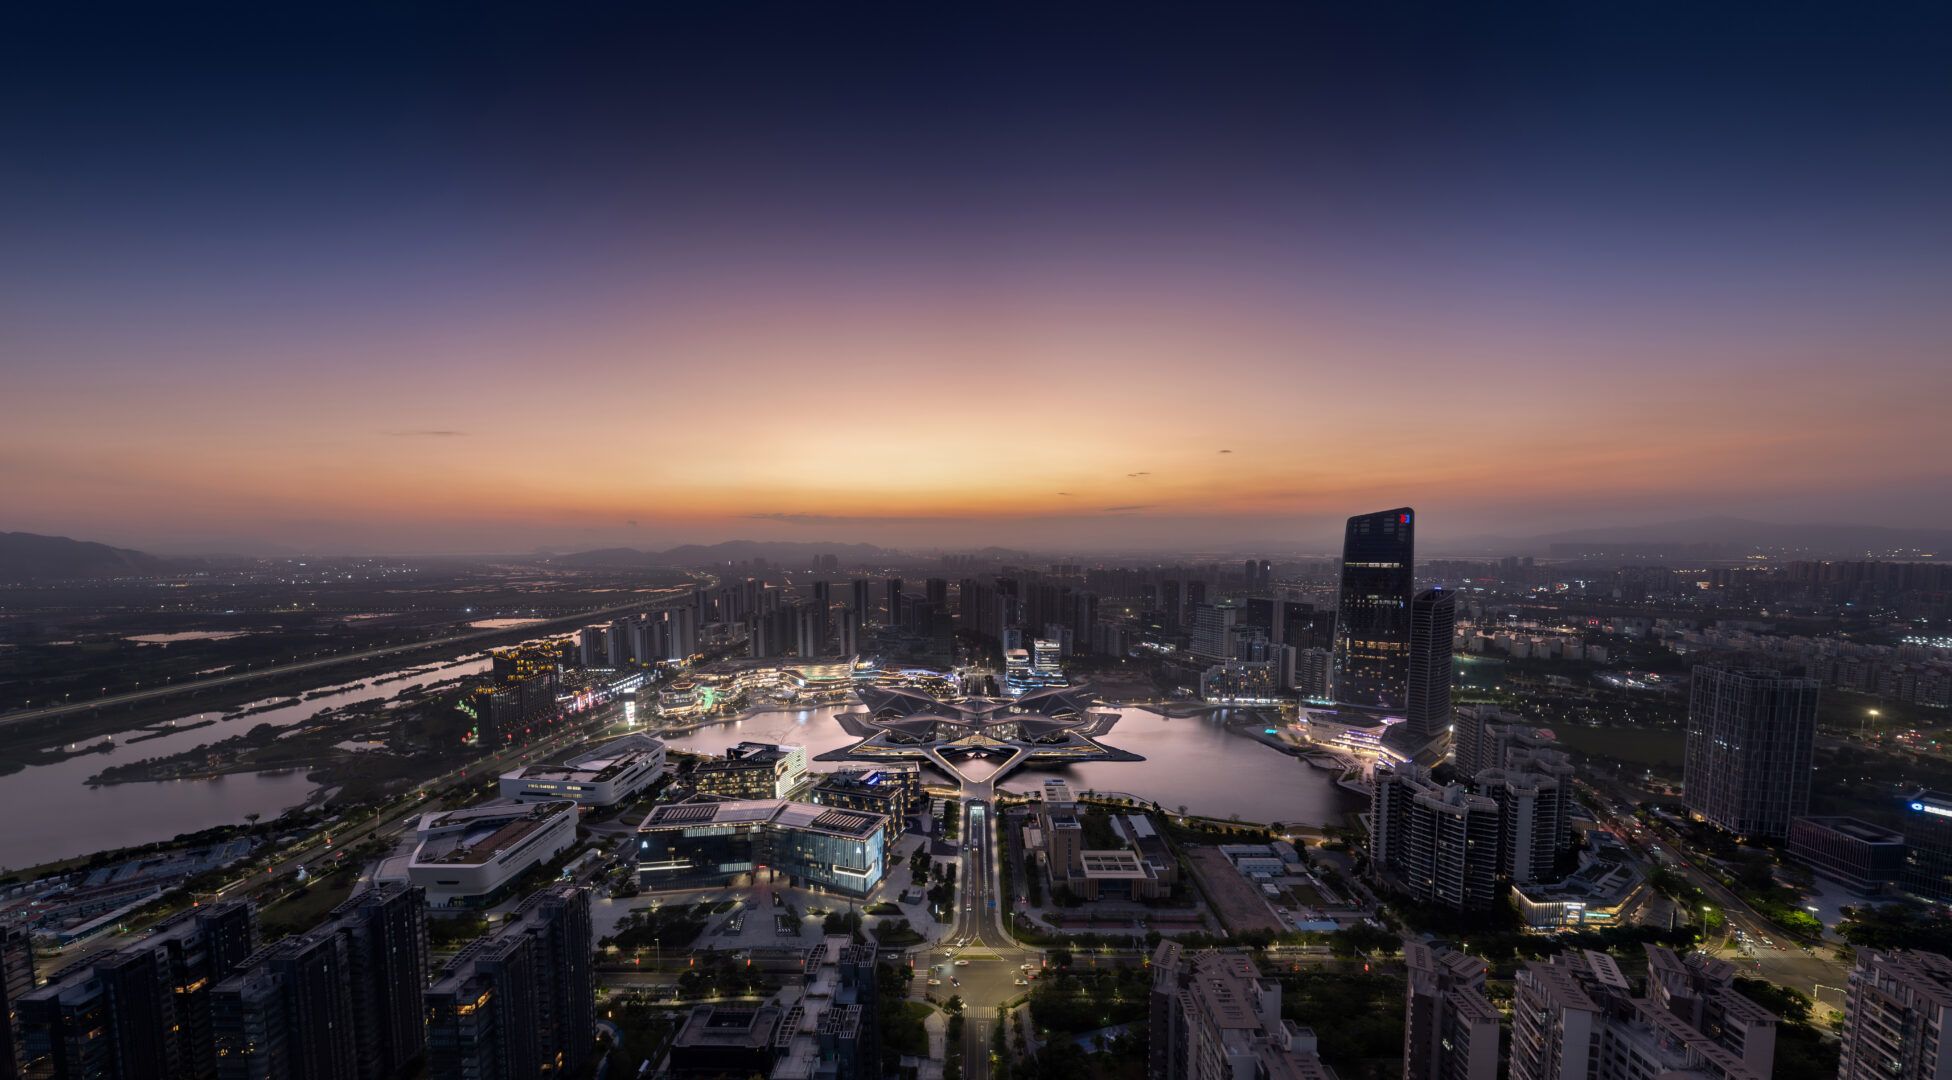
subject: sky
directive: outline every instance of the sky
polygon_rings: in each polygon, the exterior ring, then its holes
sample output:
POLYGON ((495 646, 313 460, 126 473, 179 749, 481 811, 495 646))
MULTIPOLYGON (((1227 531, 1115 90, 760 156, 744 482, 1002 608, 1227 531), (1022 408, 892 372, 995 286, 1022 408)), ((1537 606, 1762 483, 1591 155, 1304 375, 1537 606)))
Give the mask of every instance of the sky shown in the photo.
POLYGON ((1952 528, 1952 16, 1939 4, 1454 5, 777 5, 729 2, 543 5, 15 5, 0 21, 0 526, 165 551, 491 552, 758 539, 1130 550, 1300 542, 1351 513, 1414 504, 1426 539, 1638 524, 1713 515, 1952 528))

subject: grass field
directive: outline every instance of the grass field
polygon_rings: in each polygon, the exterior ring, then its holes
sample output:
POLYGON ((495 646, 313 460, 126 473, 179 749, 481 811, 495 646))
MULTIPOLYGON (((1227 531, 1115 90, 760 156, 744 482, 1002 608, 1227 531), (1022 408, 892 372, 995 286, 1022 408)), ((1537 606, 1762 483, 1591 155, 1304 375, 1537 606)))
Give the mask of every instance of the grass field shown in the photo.
POLYGON ((1819 729, 1827 733, 1850 736, 1865 728, 1890 733, 1914 729, 1930 731, 1952 726, 1952 711, 1888 700, 1878 696, 1831 689, 1819 695, 1819 729), (1874 718, 1869 715, 1873 709, 1879 714, 1874 718))
POLYGON ((323 920, 328 913, 349 897, 358 881, 357 868, 347 867, 308 882, 304 888, 267 907, 259 919, 265 938, 272 939, 309 930, 323 920))
POLYGON ((1554 728, 1559 743, 1581 753, 1618 762, 1653 767, 1679 768, 1683 760, 1686 733, 1677 728, 1597 728, 1569 725, 1554 728))

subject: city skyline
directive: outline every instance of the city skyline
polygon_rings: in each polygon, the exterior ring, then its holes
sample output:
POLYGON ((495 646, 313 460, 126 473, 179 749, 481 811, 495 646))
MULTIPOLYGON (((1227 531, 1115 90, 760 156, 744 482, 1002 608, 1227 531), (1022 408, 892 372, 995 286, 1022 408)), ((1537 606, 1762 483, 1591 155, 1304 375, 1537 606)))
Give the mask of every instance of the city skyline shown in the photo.
POLYGON ((0 344, 13 408, 0 444, 5 527, 163 550, 480 552, 749 539, 854 539, 890 545, 1183 548, 1225 536, 1275 541, 1330 526, 1353 505, 1417 505, 1460 537, 1725 515, 1952 528, 1945 305, 1952 163, 1943 135, 1942 18, 1923 12, 1769 11, 1723 11, 1339 18, 1300 9, 1201 22, 1162 11, 1020 23, 1006 15, 894 19, 865 35, 809 12, 636 12, 449 26, 415 18, 134 15, 108 39, 47 12, 12 37, 5 133, 24 167, 0 175, 9 241, 0 252, 0 344))

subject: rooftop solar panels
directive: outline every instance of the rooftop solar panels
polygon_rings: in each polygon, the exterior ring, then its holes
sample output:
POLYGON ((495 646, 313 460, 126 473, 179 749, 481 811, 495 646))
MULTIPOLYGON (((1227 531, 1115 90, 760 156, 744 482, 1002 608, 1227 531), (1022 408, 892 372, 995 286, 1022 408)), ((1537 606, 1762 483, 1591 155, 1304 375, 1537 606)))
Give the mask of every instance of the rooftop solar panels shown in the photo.
POLYGON ((715 818, 720 804, 714 803, 684 803, 661 807, 654 813, 652 824, 681 824, 711 821, 715 818))
POLYGON ((878 816, 846 810, 830 810, 819 815, 813 822, 814 827, 837 832, 850 833, 859 833, 867 830, 880 819, 878 816))

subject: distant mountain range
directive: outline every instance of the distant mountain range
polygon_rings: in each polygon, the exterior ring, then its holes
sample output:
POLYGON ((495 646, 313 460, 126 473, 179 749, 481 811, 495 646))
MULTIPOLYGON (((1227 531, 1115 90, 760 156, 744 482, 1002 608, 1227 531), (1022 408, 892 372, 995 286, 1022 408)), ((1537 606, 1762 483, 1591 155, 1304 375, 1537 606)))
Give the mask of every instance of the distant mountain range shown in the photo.
POLYGON ((583 569, 632 569, 662 567, 700 567, 764 559, 771 563, 794 565, 810 563, 816 556, 833 555, 844 561, 878 560, 892 553, 872 544, 734 540, 709 545, 687 544, 664 551, 646 551, 629 548, 607 548, 550 557, 553 564, 583 569))
POLYGON ((1482 536, 1430 545, 1431 554, 1550 554, 1555 545, 1589 545, 1596 549, 1628 547, 1702 545, 1741 551, 1800 551, 1815 556, 1846 558, 1914 552, 1930 552, 1952 557, 1952 529, 1912 528, 1851 524, 1784 524, 1729 517, 1706 517, 1647 525, 1574 529, 1526 537, 1482 536))
POLYGON ((83 579, 155 573, 169 568, 169 561, 143 552, 69 538, 20 532, 0 532, 0 581, 14 582, 83 579))

